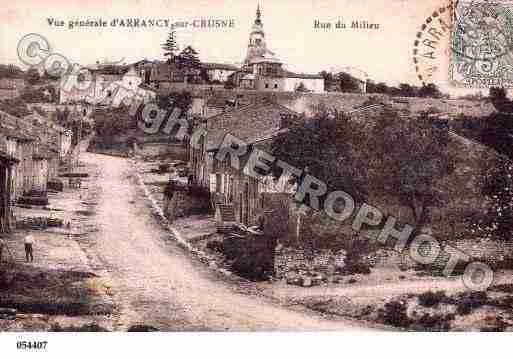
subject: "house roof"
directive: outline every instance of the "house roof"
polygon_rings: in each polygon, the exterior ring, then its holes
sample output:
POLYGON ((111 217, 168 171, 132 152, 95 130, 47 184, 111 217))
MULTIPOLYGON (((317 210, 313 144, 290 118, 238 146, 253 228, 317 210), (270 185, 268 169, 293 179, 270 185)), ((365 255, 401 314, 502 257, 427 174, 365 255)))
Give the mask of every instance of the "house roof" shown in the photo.
POLYGON ((239 69, 237 66, 229 64, 213 63, 205 62, 201 64, 202 67, 208 70, 214 69, 225 70, 234 71, 238 71, 239 69))
POLYGON ((177 66, 176 64, 172 63, 165 62, 161 62, 156 65, 153 69, 151 76, 151 80, 159 82, 183 82, 184 71, 177 66))
POLYGON ((49 145, 45 144, 39 144, 37 147, 36 151, 33 155, 33 159, 38 160, 47 160, 56 157, 58 152, 52 149, 49 145))
POLYGON ((269 102, 262 102, 241 107, 216 115, 207 119, 207 150, 211 151, 219 148, 221 145, 225 136, 229 134, 249 144, 267 138, 271 138, 282 130, 281 127, 282 121, 281 114, 299 115, 297 113, 287 108, 275 103, 269 102))
POLYGON ((323 77, 317 74, 313 74, 299 73, 292 72, 287 70, 283 70, 283 76, 285 77, 292 78, 311 79, 323 79, 323 77))
POLYGON ((0 78, 0 89, 13 90, 19 89, 20 88, 25 87, 25 80, 22 78, 0 78))
POLYGON ((3 111, 0 111, 0 133, 4 134, 5 136, 19 140, 28 141, 33 141, 36 139, 32 130, 32 126, 31 126, 21 119, 11 115, 3 111))
POLYGON ((138 61, 131 64, 128 66, 136 66, 134 67, 148 65, 153 65, 157 63, 157 61, 147 60, 149 59, 144 59, 139 61, 138 61))

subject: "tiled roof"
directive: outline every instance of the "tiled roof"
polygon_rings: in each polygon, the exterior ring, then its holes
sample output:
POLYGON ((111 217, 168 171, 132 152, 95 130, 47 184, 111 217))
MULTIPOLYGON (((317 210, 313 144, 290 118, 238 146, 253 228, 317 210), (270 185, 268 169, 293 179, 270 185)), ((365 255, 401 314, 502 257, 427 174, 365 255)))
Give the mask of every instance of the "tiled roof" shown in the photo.
POLYGON ((13 116, 3 111, 0 111, 0 133, 4 134, 5 136, 24 141, 33 141, 37 139, 34 132, 31 125, 26 124, 24 120, 13 116))
POLYGON ((297 115, 297 113, 287 108, 277 104, 268 102, 268 103, 251 104, 246 106, 237 108, 230 111, 219 114, 208 119, 207 128, 207 150, 215 150, 221 145, 224 138, 228 133, 248 143, 252 143, 263 138, 269 138, 280 132, 280 128, 282 121, 281 114, 297 115))
POLYGON ((156 65, 153 69, 151 75, 151 81, 164 82, 184 82, 184 71, 178 68, 174 63, 163 62, 156 65))
POLYGON ((211 69, 216 69, 234 71, 238 71, 239 69, 237 66, 229 64, 211 63, 206 62, 201 64, 202 67, 208 70, 211 69))
POLYGON ((345 112, 349 112, 360 108, 372 98, 382 102, 389 103, 395 108, 400 110, 407 109, 413 113, 418 113, 422 111, 426 111, 431 107, 437 108, 440 112, 455 115, 462 113, 468 116, 482 117, 497 112, 493 105, 485 100, 478 101, 458 99, 412 98, 402 97, 393 97, 386 95, 371 93, 364 94, 352 93, 330 92, 324 93, 274 92, 237 89, 232 90, 220 89, 211 90, 197 89, 192 89, 191 93, 195 96, 208 98, 207 105, 223 107, 227 101, 233 100, 240 95, 239 103, 247 104, 257 102, 271 97, 275 102, 299 113, 312 114, 315 107, 322 104, 329 108, 345 112))
POLYGON ((311 79, 322 79, 324 78, 320 75, 316 74, 296 73, 287 70, 283 70, 283 76, 285 77, 292 78, 311 79))

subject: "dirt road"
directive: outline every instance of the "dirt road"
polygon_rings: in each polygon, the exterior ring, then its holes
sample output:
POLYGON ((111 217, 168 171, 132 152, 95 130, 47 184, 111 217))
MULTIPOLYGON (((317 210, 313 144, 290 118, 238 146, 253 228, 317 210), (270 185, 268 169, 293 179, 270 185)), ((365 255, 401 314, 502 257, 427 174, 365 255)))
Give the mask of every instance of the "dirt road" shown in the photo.
POLYGON ((96 219, 99 225, 92 249, 110 277, 115 300, 120 306, 120 316, 115 329, 124 330, 132 325, 143 324, 169 331, 196 330, 231 330, 236 331, 259 330, 363 330, 363 324, 342 320, 325 319, 311 312, 288 309, 259 296, 241 294, 236 281, 231 282, 198 261, 174 242, 171 234, 162 228, 152 214, 142 191, 136 184, 129 161, 125 159, 87 153, 83 153, 83 161, 98 167, 100 175, 93 190, 97 195, 96 219))

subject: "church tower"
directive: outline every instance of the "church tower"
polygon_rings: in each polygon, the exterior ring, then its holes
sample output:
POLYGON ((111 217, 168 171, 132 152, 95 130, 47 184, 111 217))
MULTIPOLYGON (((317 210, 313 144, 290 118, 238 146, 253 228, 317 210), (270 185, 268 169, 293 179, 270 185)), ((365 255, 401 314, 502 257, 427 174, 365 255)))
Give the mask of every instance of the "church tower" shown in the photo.
POLYGON ((249 42, 246 57, 244 61, 244 65, 250 64, 254 59, 259 58, 266 57, 266 55, 275 55, 267 49, 265 41, 265 35, 263 29, 263 24, 261 18, 261 11, 259 5, 257 6, 256 17, 249 38, 249 42))

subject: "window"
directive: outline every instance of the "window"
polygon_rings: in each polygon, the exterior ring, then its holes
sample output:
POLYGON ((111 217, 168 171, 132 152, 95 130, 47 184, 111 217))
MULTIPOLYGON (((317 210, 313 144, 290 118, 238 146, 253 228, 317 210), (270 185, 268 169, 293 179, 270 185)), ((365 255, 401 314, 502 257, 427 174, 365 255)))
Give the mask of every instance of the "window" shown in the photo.
POLYGON ((275 90, 276 89, 278 88, 278 84, 276 82, 274 85, 275 90))
POLYGON ((269 84, 267 82, 265 85, 265 88, 269 88, 269 84))

